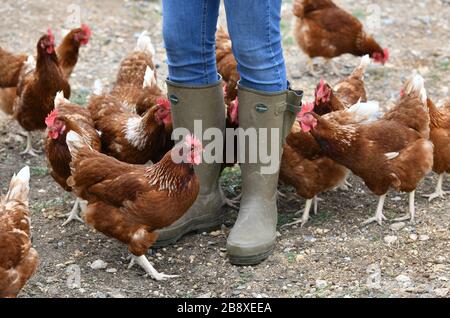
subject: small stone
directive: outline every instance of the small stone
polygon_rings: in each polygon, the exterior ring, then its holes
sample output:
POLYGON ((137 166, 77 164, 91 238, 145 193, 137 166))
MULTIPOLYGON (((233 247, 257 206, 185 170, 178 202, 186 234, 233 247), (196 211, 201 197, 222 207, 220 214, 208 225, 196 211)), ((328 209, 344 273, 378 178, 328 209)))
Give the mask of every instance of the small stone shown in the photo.
POLYGON ((406 223, 404 222, 397 222, 399 223, 395 223, 391 224, 390 229, 394 231, 398 231, 402 229, 406 226, 406 223))
POLYGON ((384 237, 384 242, 388 244, 391 244, 395 242, 396 240, 397 242, 398 237, 393 235, 389 235, 384 237))
POLYGON ((415 234, 410 234, 409 237, 412 241, 416 241, 418 238, 419 237, 415 234))
POLYGON ((97 260, 93 262, 90 267, 95 270, 106 269, 108 264, 102 260, 97 260))
POLYGON ((122 298, 126 298, 126 296, 125 296, 121 293, 118 291, 110 291, 112 292, 108 292, 109 297, 114 298, 118 298, 118 299, 122 298))
POLYGON ((116 273, 117 271, 117 269, 113 268, 108 268, 106 271, 106 272, 111 273, 116 273))
POLYGON ((216 230, 218 231, 214 231, 209 234, 213 237, 217 237, 221 235, 222 235, 222 231, 220 230, 216 230))
POLYGON ((401 197, 396 196, 396 197, 391 198, 391 201, 398 202, 396 201, 401 201, 402 200, 401 197))
POLYGON ((372 264, 367 267, 366 272, 369 274, 366 280, 366 284, 367 288, 372 289, 381 289, 381 269, 379 263, 374 263, 376 264, 372 264))
POLYGON ((316 239, 314 236, 308 235, 303 235, 303 239, 307 242, 313 243, 317 240, 316 239))
POLYGON ((323 289, 327 287, 328 285, 327 281, 325 280, 316 280, 316 287, 319 289, 323 289))
POLYGON ((438 289, 434 289, 434 294, 435 292, 436 296, 441 297, 445 297, 447 296, 449 292, 449 288, 436 288, 438 289))
POLYGON ((90 295, 94 298, 107 298, 106 294, 102 292, 96 292, 90 295))
POLYGON ((397 282, 398 282, 405 286, 410 286, 412 283, 411 278, 410 278, 407 276, 403 274, 401 274, 399 275, 395 278, 397 282))
POLYGON ((212 297, 212 293, 211 292, 207 292, 207 293, 201 295, 196 298, 201 298, 205 299, 210 298, 212 297))
POLYGON ((419 238, 420 241, 425 241, 429 240, 429 236, 427 235, 420 235, 419 238))

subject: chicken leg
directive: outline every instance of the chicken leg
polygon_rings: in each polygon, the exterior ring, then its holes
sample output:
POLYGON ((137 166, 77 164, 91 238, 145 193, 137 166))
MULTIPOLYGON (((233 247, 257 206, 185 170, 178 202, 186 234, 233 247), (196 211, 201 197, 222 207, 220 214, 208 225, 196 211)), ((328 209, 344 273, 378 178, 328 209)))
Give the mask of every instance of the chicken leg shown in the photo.
POLYGON ((443 191, 442 187, 445 174, 446 173, 443 173, 439 175, 439 177, 436 188, 434 193, 426 195, 423 195, 423 197, 427 197, 429 201, 430 202, 437 198, 444 198, 446 194, 449 194, 450 192, 450 191, 443 191))
POLYGON ((314 63, 312 58, 308 58, 308 60, 309 72, 312 76, 317 77, 318 75, 314 68, 314 63))
POLYGON ((128 269, 133 268, 134 264, 138 264, 144 271, 154 279, 158 281, 164 280, 168 278, 172 278, 179 277, 179 275, 165 275, 167 274, 157 272, 148 260, 145 255, 138 256, 132 255, 131 256, 131 261, 128 267, 128 269))
POLYGON ((374 217, 368 219, 362 223, 363 226, 376 222, 380 225, 382 225, 382 221, 387 219, 383 214, 383 208, 386 197, 386 194, 385 194, 379 197, 379 199, 378 206, 374 217))
POLYGON ((40 152, 41 154, 41 151, 34 149, 33 150, 32 143, 32 136, 31 132, 27 132, 26 134, 27 138, 27 144, 26 149, 22 152, 19 154, 23 155, 27 154, 32 156, 37 157, 40 152))
POLYGON ((404 221, 409 219, 412 224, 416 223, 415 222, 415 191, 413 191, 409 193, 409 211, 405 216, 394 219, 394 221, 401 222, 399 221, 404 221))
POLYGON ((61 225, 64 226, 73 221, 78 221, 82 223, 84 223, 84 222, 81 218, 78 213, 79 208, 82 210, 80 211, 84 211, 86 207, 86 205, 85 201, 80 200, 82 199, 77 198, 72 209, 69 213, 67 220, 61 225))
POLYGON ((318 202, 322 201, 324 200, 320 198, 316 195, 313 200, 314 205, 313 209, 314 215, 317 215, 318 211, 318 202))
POLYGON ((330 67, 331 67, 332 70, 335 75, 340 76, 342 75, 342 72, 339 70, 337 68, 335 64, 332 60, 333 59, 326 59, 326 65, 330 67))
POLYGON ((239 210, 239 208, 237 205, 240 201, 240 196, 242 195, 239 195, 236 197, 232 199, 227 198, 222 188, 219 185, 219 190, 222 197, 224 206, 227 206, 237 210, 239 210))
MULTIPOLYGON (((315 199, 307 199, 305 204, 305 208, 303 212, 302 217, 299 219, 297 219, 293 222, 281 226, 281 229, 291 226, 299 224, 301 224, 301 228, 302 227, 307 223, 309 219, 309 215, 311 208, 312 204, 315 199)), ((302 212, 300 211, 295 214, 302 212)))

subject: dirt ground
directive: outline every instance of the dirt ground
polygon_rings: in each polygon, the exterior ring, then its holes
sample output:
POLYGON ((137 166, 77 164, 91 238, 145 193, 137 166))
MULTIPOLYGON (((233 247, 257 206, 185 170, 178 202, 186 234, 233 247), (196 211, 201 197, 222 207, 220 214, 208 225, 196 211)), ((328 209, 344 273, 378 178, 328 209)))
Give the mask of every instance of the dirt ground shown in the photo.
MULTIPOLYGON (((21 128, 7 117, 0 115, 0 189, 5 193, 11 175, 25 165, 30 165, 32 172, 30 205, 32 210, 33 244, 40 255, 41 263, 37 272, 21 293, 21 297, 336 297, 450 297, 450 198, 429 203, 420 195, 432 192, 437 178, 432 173, 419 185, 417 199, 417 224, 373 225, 362 227, 360 223, 375 212, 376 199, 357 177, 350 178, 354 188, 347 192, 333 191, 322 194, 318 212, 304 228, 279 229, 278 243, 272 257, 256 267, 236 267, 229 264, 225 252, 226 238, 236 216, 236 211, 224 210, 227 221, 219 231, 186 237, 175 246, 149 251, 148 256, 155 268, 168 274, 181 274, 179 278, 161 282, 146 278, 140 268, 127 269, 127 247, 77 222, 60 227, 73 202, 73 197, 62 190, 49 176, 44 157, 32 158, 17 154, 24 148, 24 140, 19 134, 21 128), (90 264, 99 259, 107 263, 106 269, 92 269, 90 264)), ((82 19, 93 28, 92 42, 81 51, 81 57, 71 81, 74 93, 71 99, 83 105, 96 77, 108 84, 113 83, 120 60, 134 47, 136 36, 144 29, 149 29, 156 47, 160 78, 165 78, 167 71, 161 33, 161 7, 157 1, 3 0, 0 10, 0 45, 13 51, 33 53, 38 37, 51 25, 59 41, 62 27, 69 27, 75 4, 80 6, 82 19)), ((447 98, 450 80, 449 1, 440 0, 416 1, 376 1, 381 9, 381 27, 375 31, 377 40, 391 49, 391 59, 385 67, 371 66, 366 77, 369 98, 385 103, 397 97, 402 80, 416 67, 424 75, 429 95, 437 101, 447 98)), ((283 1, 283 31, 288 73, 294 87, 304 89, 309 99, 318 80, 307 73, 305 56, 301 53, 291 35, 292 26, 291 1, 283 1)), ((407 195, 391 192, 385 206, 386 215, 391 218, 407 212, 407 195)), ((279 225, 292 221, 295 212, 305 206, 302 200, 280 200, 279 225)), ((341 4, 365 22, 370 1, 340 0, 341 4)), ((239 192, 239 169, 227 171, 223 178, 224 187, 231 197, 239 192)), ((336 59, 339 68, 348 73, 360 60, 350 55, 336 59)), ((318 59, 319 74, 334 83, 338 78, 318 59)), ((42 147, 41 134, 35 132, 35 147, 42 147)), ((450 190, 450 179, 446 178, 444 187, 450 190)))

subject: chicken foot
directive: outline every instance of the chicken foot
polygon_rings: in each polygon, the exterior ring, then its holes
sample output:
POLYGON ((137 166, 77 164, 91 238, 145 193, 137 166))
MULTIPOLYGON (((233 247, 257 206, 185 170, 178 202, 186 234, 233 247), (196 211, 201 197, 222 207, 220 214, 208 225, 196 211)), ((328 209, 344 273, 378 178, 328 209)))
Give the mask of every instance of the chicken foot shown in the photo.
POLYGON ((33 150, 32 143, 32 136, 31 132, 27 132, 26 134, 27 138, 27 144, 26 148, 22 153, 21 151, 20 155, 24 155, 27 154, 32 156, 37 157, 39 153, 43 152, 42 151, 34 149, 33 150))
POLYGON ((221 194, 223 202, 223 205, 226 206, 230 207, 234 209, 239 210, 239 207, 236 205, 240 202, 241 194, 236 197, 232 199, 227 198, 222 188, 219 185, 219 190, 221 194))
POLYGON ((131 256, 131 261, 128 267, 128 269, 130 269, 136 264, 140 266, 144 271, 154 279, 158 281, 164 280, 168 278, 172 278, 179 277, 179 275, 165 275, 167 274, 157 272, 156 270, 151 264, 145 255, 138 256, 132 255, 131 256))
POLYGON ((368 219, 362 223, 363 226, 376 222, 380 225, 382 225, 382 221, 387 219, 383 214, 383 208, 386 197, 386 194, 380 196, 376 212, 374 217, 368 219))
POLYGON ((413 191, 409 193, 409 211, 405 216, 394 219, 394 221, 398 222, 408 220, 408 218, 413 225, 415 222, 415 191, 413 191))
POLYGON ((67 220, 61 225, 64 226, 68 224, 73 221, 78 221, 82 223, 84 223, 84 222, 78 213, 79 207, 83 212, 86 208, 86 202, 81 200, 82 199, 77 198, 71 211, 69 212, 67 220))
MULTIPOLYGON (((315 202, 315 198, 311 199, 307 199, 306 201, 304 210, 301 218, 297 219, 291 223, 285 224, 282 227, 281 225, 281 229, 295 225, 300 224, 301 224, 301 228, 302 227, 307 223, 309 219, 309 214, 314 200, 315 202)), ((299 211, 295 214, 298 214, 302 211, 299 211)))
POLYGON ((429 203, 430 202, 437 198, 444 198, 446 194, 449 194, 450 192, 450 191, 443 191, 442 187, 445 173, 441 174, 440 173, 436 188, 434 193, 425 195, 422 196, 428 198, 429 203))

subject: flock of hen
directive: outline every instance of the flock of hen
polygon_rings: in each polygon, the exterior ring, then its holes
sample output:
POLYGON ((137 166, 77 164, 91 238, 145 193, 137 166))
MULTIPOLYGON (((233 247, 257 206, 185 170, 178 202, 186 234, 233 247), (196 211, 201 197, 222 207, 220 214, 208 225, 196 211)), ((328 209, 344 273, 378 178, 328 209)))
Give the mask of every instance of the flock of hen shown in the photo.
MULTIPOLYGON (((37 41, 37 56, 15 55, 0 48, 0 105, 5 112, 12 115, 28 133, 26 153, 36 155, 37 151, 32 148, 31 131, 47 129, 45 151, 52 177, 65 190, 74 192, 77 199, 67 221, 80 220, 78 209, 83 210, 83 219, 97 230, 128 245, 132 260, 156 280, 172 277, 156 271, 144 255, 157 238, 156 230, 169 226, 186 212, 196 199, 200 187, 193 168, 199 161, 201 145, 193 136, 176 147, 171 139, 172 124, 169 100, 158 86, 153 60, 154 50, 151 41, 145 32, 139 37, 136 49, 122 61, 113 91, 106 92, 98 81, 86 108, 70 102, 69 78, 77 62, 80 46, 88 44, 91 34, 90 28, 85 25, 68 33, 58 48, 50 30, 37 41), (171 160, 170 151, 179 151, 187 160, 177 165, 171 160), (144 166, 149 161, 153 161, 153 166, 144 166)), ((296 36, 300 46, 310 58, 320 56, 330 59, 345 53, 362 56, 361 63, 350 76, 332 87, 322 79, 317 86, 314 102, 304 104, 291 133, 287 138, 281 164, 280 181, 295 188, 299 196, 307 199, 303 217, 295 223, 306 223, 312 204, 317 211, 317 195, 333 188, 346 186, 349 171, 362 178, 369 189, 380 198, 376 214, 364 223, 384 221, 383 204, 389 188, 410 193, 409 214, 399 219, 414 219, 414 197, 416 185, 432 170, 439 174, 438 185, 429 200, 444 196, 442 185, 445 173, 450 173, 450 102, 438 109, 427 95, 422 77, 415 73, 401 88, 400 98, 394 106, 382 109, 376 102, 368 102, 363 79, 371 58, 383 64, 388 58, 388 50, 382 48, 366 33, 358 20, 328 0, 296 0, 293 11, 297 17, 296 36)), ((38 253, 31 247, 30 216, 28 209, 29 168, 25 167, 12 178, 9 190, 0 202, 0 297, 15 297, 38 266, 38 253)), ((218 29, 216 48, 218 70, 225 81, 224 90, 228 127, 237 127, 237 85, 239 75, 228 35, 223 29, 218 29)))

